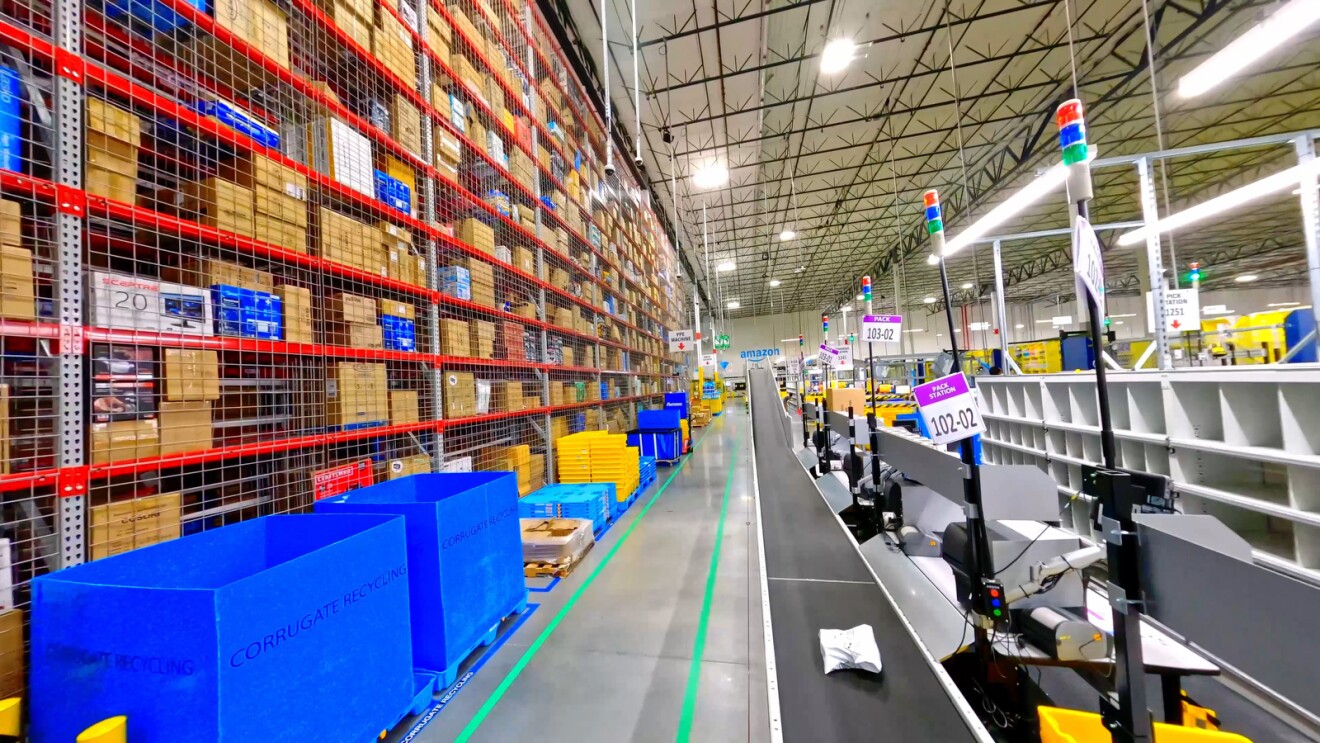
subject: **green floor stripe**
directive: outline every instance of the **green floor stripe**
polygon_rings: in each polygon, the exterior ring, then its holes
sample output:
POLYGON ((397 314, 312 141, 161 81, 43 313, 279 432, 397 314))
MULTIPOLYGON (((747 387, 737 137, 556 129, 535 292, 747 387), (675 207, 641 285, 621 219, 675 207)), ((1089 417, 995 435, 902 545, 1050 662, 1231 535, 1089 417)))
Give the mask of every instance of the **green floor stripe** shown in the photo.
POLYGON ((693 648, 693 652, 676 740, 680 743, 686 743, 690 736, 694 718, 702 662, 713 601, 724 530, 736 464, 737 444, 735 439, 731 450, 729 470, 726 480, 718 523, 705 587, 701 612, 693 648))
POLYGON ((660 496, 692 457, 703 440, 712 430, 713 426, 708 428, 693 445, 693 453, 680 463, 646 504, 626 530, 601 561, 527 649, 467 725, 455 739, 455 743, 468 742, 533 658, 626 541, 660 496))

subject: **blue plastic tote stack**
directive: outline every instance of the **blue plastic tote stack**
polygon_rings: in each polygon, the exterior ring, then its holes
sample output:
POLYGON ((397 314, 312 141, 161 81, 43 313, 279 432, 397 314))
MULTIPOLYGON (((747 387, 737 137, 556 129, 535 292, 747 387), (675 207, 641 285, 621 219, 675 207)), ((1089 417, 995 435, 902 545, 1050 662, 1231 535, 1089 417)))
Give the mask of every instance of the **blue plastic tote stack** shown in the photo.
POLYGON ((403 515, 406 523, 414 666, 441 675, 441 684, 447 687, 455 680, 460 663, 478 647, 492 643, 502 618, 525 609, 527 600, 518 512, 518 486, 515 474, 504 472, 417 474, 317 501, 316 513, 366 513, 403 515))
POLYGON ((670 410, 678 410, 680 419, 685 419, 689 418, 689 400, 687 392, 671 392, 665 394, 665 409, 670 410))
POLYGON ((33 743, 70 743, 86 728, 113 715, 128 716, 128 739, 136 743, 176 743, 180 741, 370 741, 398 721, 413 702, 415 688, 409 634, 408 564, 403 519, 365 515, 330 516, 271 516, 132 551, 37 578, 32 583, 31 703, 33 743))

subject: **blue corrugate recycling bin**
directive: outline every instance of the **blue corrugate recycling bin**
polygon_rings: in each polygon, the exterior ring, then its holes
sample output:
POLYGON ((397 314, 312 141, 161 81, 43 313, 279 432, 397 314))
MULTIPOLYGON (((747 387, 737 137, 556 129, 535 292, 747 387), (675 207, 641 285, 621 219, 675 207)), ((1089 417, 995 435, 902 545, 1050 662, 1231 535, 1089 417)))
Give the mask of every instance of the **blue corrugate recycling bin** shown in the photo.
POLYGON ((269 516, 128 552, 36 578, 32 585, 31 711, 33 743, 70 743, 88 726, 114 715, 128 716, 128 739, 134 743, 225 741, 300 742, 319 740, 369 741, 397 721, 412 703, 415 689, 409 633, 408 563, 403 519, 369 515, 269 516))
POLYGON ((524 609, 527 601, 518 510, 519 493, 515 474, 504 472, 415 474, 316 502, 317 513, 370 513, 403 515, 406 523, 412 611, 412 640, 415 667, 441 674, 443 685, 451 684, 460 662, 479 646, 494 640, 493 631, 504 617, 524 609))
POLYGON ((688 392, 671 392, 665 394, 664 398, 665 402, 665 409, 679 410, 681 418, 686 419, 690 417, 688 392))
POLYGON ((674 408, 665 408, 656 410, 643 410, 638 412, 637 428, 643 430, 660 430, 681 429, 682 411, 674 408))
POLYGON ((667 430, 638 429, 628 432, 628 445, 639 447, 641 455, 654 458, 658 462, 672 464, 680 458, 682 451, 682 433, 680 428, 675 427, 667 430))

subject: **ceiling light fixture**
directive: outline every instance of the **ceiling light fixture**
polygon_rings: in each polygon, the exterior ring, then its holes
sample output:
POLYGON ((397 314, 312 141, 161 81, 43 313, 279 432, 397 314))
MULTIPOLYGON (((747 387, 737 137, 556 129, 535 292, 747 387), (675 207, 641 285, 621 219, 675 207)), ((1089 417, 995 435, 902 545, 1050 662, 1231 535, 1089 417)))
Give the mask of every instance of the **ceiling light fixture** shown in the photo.
POLYGON ((979 330, 990 330, 990 322, 974 322, 969 324, 969 329, 974 331, 979 330))
POLYGON ((1114 324, 1117 325, 1124 325, 1125 323, 1126 322, 1119 320, 1121 321, 1115 321, 1114 324))
POLYGON ((840 72, 846 68, 854 58, 856 44, 850 39, 840 38, 828 42, 822 51, 820 61, 820 70, 822 74, 834 74, 840 72))
POLYGON ((851 305, 844 306, 840 307, 839 312, 843 313, 848 312, 854 311, 851 305))
POLYGON ((961 288, 965 290, 973 288, 974 284, 970 282, 966 282, 961 285, 961 288))
POLYGON ((1116 242, 1121 246, 1131 246, 1144 241, 1149 235, 1171 232, 1243 205, 1257 199, 1289 188, 1297 184, 1304 178, 1313 177, 1320 168, 1320 158, 1309 163, 1298 165, 1276 174, 1234 190, 1121 235, 1116 242))
POLYGON ((701 189, 712 189, 725 185, 729 179, 729 171, 725 165, 717 161, 713 161, 699 168, 692 176, 693 185, 701 189))
POLYGON ((1017 329, 1021 329, 1026 328, 1024 324, 1018 323, 1020 324, 1015 324, 1014 328, 1017 329))
POLYGON ((1309 26, 1320 19, 1320 4, 1313 0, 1292 0, 1244 33, 1179 80, 1178 93, 1182 98, 1190 98, 1203 94, 1232 77, 1304 31, 1309 26))
POLYGON ((1266 306, 1272 308, 1283 307, 1293 307, 1301 305, 1299 302, 1279 302, 1277 303, 1271 303, 1266 306))
POLYGON ((788 228, 784 228, 779 235, 779 239, 782 241, 790 241, 795 239, 797 233, 793 230, 788 228))
POLYGON ((1108 316, 1112 319, 1136 317, 1136 313, 1127 313, 1123 314, 1114 314, 1108 316))
POLYGON ((794 273, 801 273, 805 271, 806 267, 804 266, 800 266, 794 269, 794 273))
POLYGON ((775 279, 769 281, 769 287, 776 288, 782 285, 782 281, 775 279))
POLYGON ((908 329, 901 332, 906 333, 921 333, 926 331, 923 329, 908 329))
POLYGON ((729 260, 719 263, 716 267, 716 272, 730 272, 736 270, 736 262, 729 260))
POLYGON ((859 301, 864 301, 865 297, 861 294, 860 294, 856 296, 856 300, 859 301))
POLYGON ((1248 283, 1256 281, 1259 277, 1254 274, 1243 274, 1235 277, 1234 280, 1237 283, 1248 283))
POLYGON ((923 303, 928 304, 932 304, 936 302, 936 298, 932 296, 927 297, 923 298, 923 303))
POLYGON ((729 309, 740 309, 740 302, 737 300, 732 300, 726 303, 726 307, 729 309))
MULTIPOLYGON (((945 246, 943 254, 945 258, 970 245, 1064 184, 1068 174, 1068 168, 1061 163, 1050 168, 957 235, 949 239, 945 246)), ((1093 152, 1088 154, 1088 159, 1094 156, 1093 152)))
POLYGON ((928 257, 926 261, 928 265, 935 266, 939 264, 940 260, 939 256, 933 254, 928 257))

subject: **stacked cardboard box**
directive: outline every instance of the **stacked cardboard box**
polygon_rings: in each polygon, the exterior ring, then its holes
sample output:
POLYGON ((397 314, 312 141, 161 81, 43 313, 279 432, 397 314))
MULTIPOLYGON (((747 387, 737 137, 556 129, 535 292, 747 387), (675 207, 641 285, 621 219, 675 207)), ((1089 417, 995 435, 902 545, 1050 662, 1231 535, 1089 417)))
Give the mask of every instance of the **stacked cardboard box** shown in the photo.
POLYGON ((490 471, 513 472, 517 477, 520 496, 528 495, 543 484, 544 476, 542 459, 542 470, 538 478, 534 467, 529 445, 517 445, 484 450, 481 465, 482 469, 490 471))
POLYGON ((386 365, 382 363, 337 362, 329 366, 329 377, 326 383, 326 399, 327 423, 332 429, 346 430, 383 424, 390 418, 390 405, 386 365))
POLYGON ((288 285, 279 285, 274 293, 282 300, 284 327, 284 340, 293 343, 315 343, 311 293, 309 289, 288 285))
POLYGON ((88 98, 87 105, 85 189, 88 193, 127 203, 135 203, 138 155, 141 139, 141 122, 134 113, 118 108, 96 98, 88 98))
POLYGON ((447 318, 440 321, 441 354, 447 356, 465 357, 471 354, 472 345, 470 327, 466 320, 447 318))
POLYGON ((327 315, 326 338, 328 344, 356 348, 379 350, 384 348, 383 328, 377 322, 377 302, 371 298, 347 293, 338 293, 328 296, 326 304, 327 315))
POLYGON ((412 304, 389 299, 381 298, 379 304, 385 349, 397 351, 416 351, 416 309, 412 304))
POLYGON ((520 412, 530 408, 528 401, 524 399, 523 384, 517 381, 499 381, 492 383, 493 398, 492 407, 494 411, 503 412, 520 412))
POLYGON ((116 461, 148 458, 158 456, 160 452, 160 444, 158 420, 152 419, 119 420, 91 423, 92 464, 107 463, 116 461))
POLYGON ((450 56, 450 49, 453 43, 453 33, 448 23, 440 12, 427 12, 427 25, 426 44, 438 59, 447 60, 450 56))
POLYGON ((444 417, 452 419, 473 416, 477 414, 476 381, 473 374, 469 372, 446 371, 444 375, 444 388, 443 393, 444 417))
POLYGON ((32 251, 23 247, 23 240, 21 206, 18 201, 0 200, 0 317, 24 320, 36 320, 33 260, 32 251))
POLYGON ((414 154, 421 153, 421 136, 422 118, 419 110, 405 95, 396 92, 391 100, 390 111, 391 128, 394 139, 406 149, 414 154))
POLYGON ((164 375, 164 396, 159 408, 160 455, 210 449, 213 444, 213 402, 220 399, 218 352, 198 349, 166 349, 162 352, 164 375))
POLYGON ((230 181, 217 177, 210 177, 200 181, 189 182, 184 185, 182 192, 183 197, 182 208, 192 218, 200 223, 225 231, 254 238, 254 202, 253 191, 230 181))
POLYGON ((496 331, 494 322, 482 320, 475 320, 471 322, 470 339, 471 343, 470 352, 473 357, 484 359, 495 359, 495 351, 496 331))
POLYGON ((219 285, 234 286, 269 293, 274 293, 274 276, 270 273, 238 264, 211 258, 186 259, 180 267, 162 266, 162 280, 202 287, 210 287, 219 285))
POLYGON ((317 251, 321 257, 363 270, 376 275, 384 276, 388 274, 380 229, 366 224, 324 207, 312 211, 314 232, 316 236, 317 251))
POLYGON ((24 693, 25 677, 25 654, 24 631, 25 613, 23 609, 11 609, 0 611, 0 698, 22 697, 24 693))
MULTIPOLYGON (((458 170, 462 160, 463 146, 460 140, 445 127, 438 125, 434 127, 434 145, 436 153, 436 167, 451 180, 458 181, 458 170)), ((443 108, 448 108, 448 94, 442 94, 437 100, 444 101, 443 108)), ((442 115, 446 114, 442 111, 442 115)))
POLYGON ((471 301, 486 307, 496 307, 495 275, 493 266, 478 258, 466 255, 458 260, 457 265, 467 269, 471 287, 471 301))
POLYGON ((222 166, 220 173, 222 177, 251 191, 253 195, 254 235, 256 239, 302 253, 307 252, 308 210, 307 203, 307 182, 305 176, 270 159, 253 152, 235 158, 222 166))
POLYGON ((397 425, 415 423, 420 422, 419 399, 419 393, 415 390, 393 390, 389 392, 390 424, 397 425))
MULTIPOLYGON (((287 16, 276 4, 267 0, 216 0, 213 7, 213 15, 218 25, 228 30, 236 37, 254 48, 257 52, 285 70, 291 67, 287 16)), ((192 56, 191 64, 206 70, 220 83, 239 92, 269 84, 275 79, 262 66, 249 61, 247 55, 235 49, 233 45, 213 34, 194 34, 187 47, 192 56)))
POLYGON ((180 537, 181 497, 179 493, 168 493, 113 502, 89 508, 90 522, 91 559, 98 559, 180 537))
POLYGON ((412 456, 390 460, 386 466, 386 478, 395 479, 415 474, 425 474, 431 472, 431 461, 429 456, 420 455, 412 456))
POLYGON ((377 13, 377 25, 372 34, 372 51, 374 56, 388 69, 401 79, 409 90, 417 89, 416 68, 416 58, 413 50, 412 35, 397 19, 394 14, 387 11, 377 13))
POLYGON ((411 232, 389 223, 382 221, 379 225, 381 236, 381 243, 384 255, 387 277, 414 285, 423 286, 427 285, 426 257, 413 254, 411 232))
POLYGON ((318 0, 318 4, 330 17, 336 26, 343 30, 350 38, 365 50, 372 50, 372 37, 374 6, 373 0, 318 0))
POLYGON ((459 239, 486 254, 493 255, 495 248, 495 234, 493 228, 475 217, 471 217, 460 221, 456 231, 459 239))

